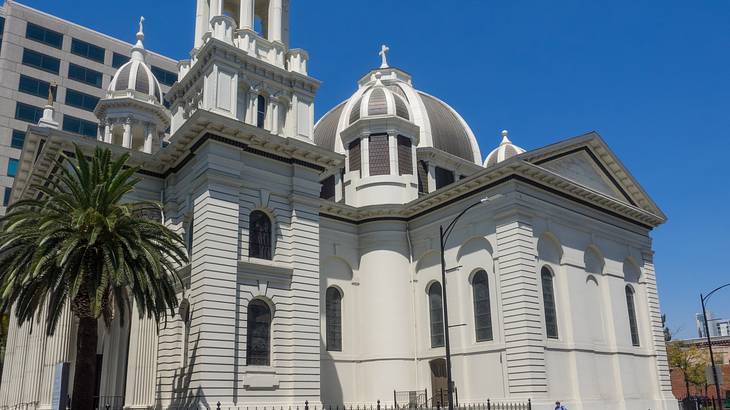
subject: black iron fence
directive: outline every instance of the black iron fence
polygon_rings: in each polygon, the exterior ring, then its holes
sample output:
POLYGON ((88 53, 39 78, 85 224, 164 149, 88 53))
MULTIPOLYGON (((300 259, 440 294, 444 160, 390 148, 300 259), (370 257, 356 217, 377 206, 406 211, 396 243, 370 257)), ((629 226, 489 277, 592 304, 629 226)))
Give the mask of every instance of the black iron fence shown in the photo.
POLYGON ((124 406, 124 396, 94 396, 94 410, 122 410, 124 406))
MULTIPOLYGON (((416 408, 426 410, 440 410, 444 407, 439 404, 435 407, 431 407, 430 402, 419 407, 408 407, 408 404, 398 405, 391 405, 382 403, 379 399, 376 404, 370 405, 345 406, 345 405, 310 405, 307 400, 303 408, 299 407, 278 407, 274 406, 269 408, 255 408, 246 410, 333 410, 399 410, 411 408, 416 408)), ((509 401, 493 401, 489 399, 484 403, 476 403, 457 406, 455 408, 459 410, 532 410, 531 398, 525 402, 509 401)), ((221 407, 221 403, 217 402, 215 410, 228 410, 221 407)), ((423 394, 425 398, 429 394, 425 391, 416 393, 423 394)), ((397 400, 399 392, 395 392, 394 396, 397 400)), ((409 398, 413 396, 408 395, 409 398)))
POLYGON ((719 400, 714 398, 704 397, 689 397, 679 401, 679 406, 680 410, 717 410, 730 409, 730 398, 723 400, 719 400))

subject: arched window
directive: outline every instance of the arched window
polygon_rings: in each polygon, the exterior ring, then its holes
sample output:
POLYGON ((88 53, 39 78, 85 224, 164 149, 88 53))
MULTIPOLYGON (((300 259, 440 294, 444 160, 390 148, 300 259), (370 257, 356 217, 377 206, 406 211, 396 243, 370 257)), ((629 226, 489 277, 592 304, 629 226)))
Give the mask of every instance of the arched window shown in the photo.
POLYGON ((337 288, 331 287, 326 290, 326 343, 327 351, 342 351, 342 309, 341 305, 342 299, 342 294, 337 288))
POLYGON ((442 286, 437 282, 431 285, 428 290, 428 294, 430 315, 431 346, 432 348, 443 347, 445 343, 444 323, 442 297, 442 286))
POLYGON ((250 214, 249 227, 249 257, 268 260, 272 260, 272 226, 271 221, 267 215, 260 211, 254 211, 250 214))
POLYGON ((247 365, 252 366, 270 366, 270 353, 271 311, 268 305, 264 302, 260 300, 254 300, 248 305, 247 322, 247 365))
POLYGON ((640 341, 636 314, 634 296, 635 292, 631 286, 626 286, 625 290, 626 296, 628 313, 630 329, 631 338, 633 346, 640 346, 640 341))
POLYGON ((260 94, 257 98, 257 122, 256 124, 258 128, 264 128, 266 116, 267 106, 266 108, 267 102, 265 97, 260 94))
POLYGON ((546 334, 548 338, 554 339, 558 339, 558 333, 557 316, 554 291, 553 276, 549 268, 543 267, 541 271, 541 277, 543 298, 546 330, 546 334))
POLYGON ((493 340, 493 331, 491 317, 490 293, 489 289, 488 276, 486 272, 482 270, 475 274, 472 283, 476 338, 477 342, 488 341, 493 340))

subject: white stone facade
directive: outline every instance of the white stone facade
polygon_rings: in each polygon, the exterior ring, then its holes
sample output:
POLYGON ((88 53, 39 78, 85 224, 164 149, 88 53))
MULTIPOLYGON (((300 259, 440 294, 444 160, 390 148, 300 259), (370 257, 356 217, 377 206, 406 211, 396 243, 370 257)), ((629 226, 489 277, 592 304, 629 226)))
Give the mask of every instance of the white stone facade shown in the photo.
MULTIPOLYGON (((114 138, 86 139, 47 126, 30 127, 13 192, 13 200, 36 195, 31 183, 53 171, 52 159, 75 143, 89 150, 100 145, 119 153, 131 150, 131 161, 143 168, 135 198, 160 200, 164 205, 163 221, 184 236, 191 256, 191 265, 181 268, 180 311, 158 327, 132 313, 130 323, 101 330, 99 396, 114 408, 207 408, 302 407, 304 403, 358 406, 392 402, 394 392, 422 393, 435 404, 434 392, 445 386, 437 288, 442 286, 438 231, 469 205, 490 198, 463 216, 446 245, 447 290, 454 379, 461 404, 532 400, 534 408, 545 408, 559 398, 571 409, 674 410, 659 308, 650 232, 667 219, 597 134, 591 133, 527 152, 510 144, 484 167, 480 147, 464 119, 442 101, 415 89, 408 74, 388 66, 383 47, 383 65, 362 78, 354 96, 331 111, 314 127, 313 102, 319 82, 306 74, 307 53, 289 48, 287 0, 198 0, 193 58, 179 64, 180 80, 169 90, 170 145, 139 148, 114 138)), ((12 323, 0 393, 0 405, 9 408, 50 408, 50 371, 55 363, 75 360, 75 322, 69 311, 53 338, 12 323)), ((162 108, 151 93, 128 93, 118 102, 113 85, 97 112, 104 113, 105 104, 135 121, 149 121, 162 108)), ((159 133, 167 117, 151 122, 159 133)))

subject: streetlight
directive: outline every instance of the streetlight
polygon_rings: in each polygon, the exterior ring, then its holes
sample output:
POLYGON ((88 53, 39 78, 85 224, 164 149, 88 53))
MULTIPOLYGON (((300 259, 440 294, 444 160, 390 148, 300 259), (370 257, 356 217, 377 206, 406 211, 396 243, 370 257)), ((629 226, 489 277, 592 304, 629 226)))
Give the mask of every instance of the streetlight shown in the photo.
POLYGON ((710 334, 706 308, 706 303, 712 295, 718 291, 727 287, 730 287, 730 283, 724 285, 717 288, 710 292, 705 296, 701 294, 701 300, 704 324, 707 340, 712 368, 717 397, 718 401, 722 402, 719 383, 718 375, 712 347, 712 343, 710 334))
POLYGON ((447 303, 446 280, 445 251, 445 244, 459 219, 470 210, 475 207, 491 201, 493 198, 486 197, 464 209, 446 228, 440 225, 440 241, 442 280, 442 293, 445 336, 446 363, 447 369, 447 390, 449 410, 454 410, 453 395, 453 389, 450 345, 448 311, 447 303))

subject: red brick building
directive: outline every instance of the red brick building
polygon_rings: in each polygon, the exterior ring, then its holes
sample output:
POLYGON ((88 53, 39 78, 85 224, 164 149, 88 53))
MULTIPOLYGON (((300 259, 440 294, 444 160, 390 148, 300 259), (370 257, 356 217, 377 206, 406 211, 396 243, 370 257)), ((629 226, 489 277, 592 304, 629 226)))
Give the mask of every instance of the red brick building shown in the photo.
MULTIPOLYGON (((713 350, 717 362, 722 361, 723 365, 718 368, 718 373, 722 372, 723 376, 720 388, 723 399, 730 399, 730 337, 713 338, 713 350)), ((684 379, 681 369, 671 368, 671 375, 672 389, 675 396, 679 399, 685 398, 688 394, 684 379)), ((689 395, 706 396, 716 398, 715 387, 711 378, 706 386, 700 388, 690 385, 689 395)), ((707 343, 705 339, 693 339, 681 341, 689 345, 694 345, 707 349, 707 343)))

